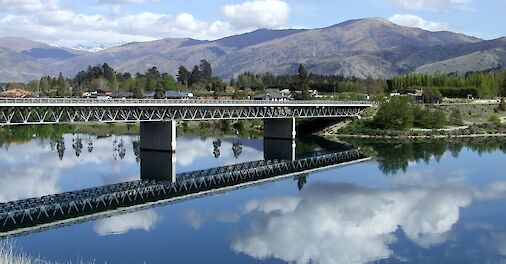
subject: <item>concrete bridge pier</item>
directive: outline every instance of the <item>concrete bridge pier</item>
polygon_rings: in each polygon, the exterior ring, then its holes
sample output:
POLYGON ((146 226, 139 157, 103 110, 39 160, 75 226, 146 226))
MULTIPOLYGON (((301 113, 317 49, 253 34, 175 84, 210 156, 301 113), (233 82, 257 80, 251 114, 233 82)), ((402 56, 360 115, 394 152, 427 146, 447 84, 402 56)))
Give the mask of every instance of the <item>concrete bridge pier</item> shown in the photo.
POLYGON ((264 138, 269 139, 278 139, 295 140, 296 136, 295 118, 281 118, 277 119, 264 119, 264 138))
POLYGON ((266 160, 279 159, 277 160, 296 161, 296 144, 295 140, 281 139, 272 139, 264 138, 264 159, 266 160))
POLYGON ((169 181, 175 184, 176 180, 176 154, 171 152, 153 151, 145 150, 141 150, 140 153, 141 160, 140 164, 141 170, 141 180, 146 180, 169 181))
POLYGON ((288 160, 292 161, 295 160, 295 153, 296 145, 295 141, 296 135, 295 118, 283 118, 279 119, 264 119, 264 160, 275 159, 288 160))
POLYGON ((161 180, 175 182, 176 180, 176 121, 168 121, 164 122, 140 122, 140 143, 141 175, 141 179, 146 180, 161 180))
POLYGON ((153 122, 140 122, 140 146, 141 150, 161 151, 170 152, 175 152, 176 148, 176 121, 172 120, 173 121, 153 122))

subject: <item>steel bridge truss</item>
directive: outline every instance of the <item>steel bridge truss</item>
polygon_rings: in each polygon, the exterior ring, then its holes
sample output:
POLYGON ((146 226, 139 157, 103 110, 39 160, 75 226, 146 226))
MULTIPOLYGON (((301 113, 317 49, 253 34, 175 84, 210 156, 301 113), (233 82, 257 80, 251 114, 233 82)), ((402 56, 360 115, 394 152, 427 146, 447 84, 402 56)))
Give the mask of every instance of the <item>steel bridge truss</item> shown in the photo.
POLYGON ((72 123, 95 122, 111 123, 116 122, 166 121, 171 120, 210 120, 233 119, 256 119, 279 118, 330 118, 353 117, 358 116, 367 106, 361 105, 351 106, 306 106, 302 105, 288 106, 281 105, 277 106, 245 106, 239 105, 237 106, 211 106, 207 107, 191 106, 182 106, 178 107, 166 106, 85 106, 0 106, 0 125, 39 124, 72 123))
POLYGON ((278 178, 297 175, 359 161, 367 159, 359 150, 352 150, 342 152, 319 154, 315 156, 294 161, 272 160, 252 162, 179 174, 175 183, 155 181, 136 181, 123 183, 35 198, 16 201, 0 204, 0 237, 24 234, 28 232, 34 232, 40 229, 56 227, 108 216, 103 214, 109 211, 118 214, 118 209, 122 214, 130 208, 134 211, 157 205, 208 195, 246 186, 278 178))

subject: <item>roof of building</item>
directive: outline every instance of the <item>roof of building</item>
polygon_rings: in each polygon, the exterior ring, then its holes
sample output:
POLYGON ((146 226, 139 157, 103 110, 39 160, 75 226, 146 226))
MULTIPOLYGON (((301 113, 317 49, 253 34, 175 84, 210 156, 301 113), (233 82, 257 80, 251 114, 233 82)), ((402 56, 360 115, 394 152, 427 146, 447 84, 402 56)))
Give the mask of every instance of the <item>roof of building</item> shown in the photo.
POLYGON ((153 97, 155 96, 155 92, 153 91, 146 91, 144 92, 143 93, 144 97, 153 97))
POLYGON ((97 91, 106 92, 112 92, 112 89, 107 88, 103 87, 102 88, 98 88, 96 89, 97 91))
POLYGON ((185 92, 170 91, 166 91, 165 94, 166 97, 177 98, 184 98, 189 97, 189 93, 185 92))
POLYGON ((133 97, 133 92, 117 92, 119 93, 115 93, 111 96, 118 98, 127 97, 133 97))
POLYGON ((269 100, 272 99, 281 99, 286 98, 280 94, 276 93, 268 93, 266 94, 260 94, 253 97, 255 99, 269 100))

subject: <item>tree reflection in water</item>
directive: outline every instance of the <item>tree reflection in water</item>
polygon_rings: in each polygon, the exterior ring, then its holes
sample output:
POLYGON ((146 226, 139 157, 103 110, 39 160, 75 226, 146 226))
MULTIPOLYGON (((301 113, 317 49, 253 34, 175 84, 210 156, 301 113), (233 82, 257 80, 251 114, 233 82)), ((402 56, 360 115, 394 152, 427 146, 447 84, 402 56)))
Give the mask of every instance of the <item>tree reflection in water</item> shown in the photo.
POLYGON ((465 148, 469 149, 481 155, 484 153, 490 153, 499 150, 506 154, 506 139, 472 139, 450 140, 439 139, 411 140, 392 140, 378 139, 370 140, 346 139, 348 143, 367 151, 376 158, 379 164, 379 169, 386 175, 393 175, 400 171, 405 172, 411 162, 418 162, 423 161, 427 163, 432 159, 439 161, 448 150, 453 157, 457 158, 460 152, 465 148))

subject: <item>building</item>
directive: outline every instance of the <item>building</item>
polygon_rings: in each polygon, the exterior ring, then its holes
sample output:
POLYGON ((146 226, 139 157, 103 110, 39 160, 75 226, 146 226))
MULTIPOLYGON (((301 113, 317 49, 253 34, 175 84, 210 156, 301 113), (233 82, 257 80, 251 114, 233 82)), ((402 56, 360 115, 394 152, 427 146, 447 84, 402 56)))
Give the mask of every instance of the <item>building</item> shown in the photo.
POLYGON ((390 97, 403 96, 412 98, 413 102, 416 103, 423 103, 423 95, 420 91, 412 89, 405 89, 403 90, 397 90, 396 92, 390 93, 390 97))
POLYGON ((165 97, 168 99, 176 99, 183 100, 193 98, 193 93, 185 92, 170 91, 166 91, 165 93, 165 97))
POLYGON ((265 94, 260 94, 253 97, 253 100, 257 100, 272 101, 285 101, 287 100, 286 97, 282 96, 281 94, 275 93, 269 93, 265 94))
POLYGON ((148 98, 153 99, 155 96, 155 92, 153 91, 144 91, 143 93, 143 97, 146 98, 148 98))
POLYGON ((101 94, 105 95, 112 96, 113 92, 112 89, 107 88, 103 87, 101 88, 97 88, 95 94, 101 94))
POLYGON ((116 99, 130 99, 134 97, 134 96, 133 92, 120 92, 113 94, 113 96, 112 97, 116 99))

